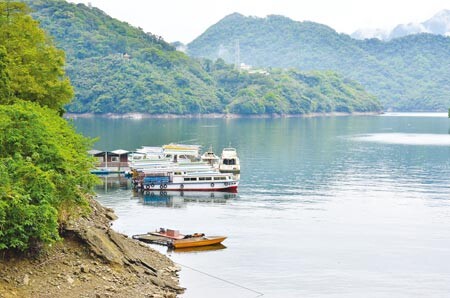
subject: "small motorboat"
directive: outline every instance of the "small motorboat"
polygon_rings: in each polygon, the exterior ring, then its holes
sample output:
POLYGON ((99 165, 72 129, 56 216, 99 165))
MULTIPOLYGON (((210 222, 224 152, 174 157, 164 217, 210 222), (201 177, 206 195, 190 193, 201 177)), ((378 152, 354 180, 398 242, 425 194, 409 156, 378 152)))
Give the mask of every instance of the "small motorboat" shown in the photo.
POLYGON ((172 247, 176 249, 180 248, 184 248, 197 247, 213 245, 218 244, 225 240, 228 237, 222 236, 201 236, 199 237, 195 237, 183 239, 175 240, 172 241, 172 247))
POLYGON ((212 245, 219 244, 227 238, 226 236, 207 236, 202 233, 197 233, 185 235, 181 234, 176 230, 166 229, 160 228, 160 231, 151 232, 141 235, 134 235, 133 238, 142 241, 157 244, 165 245, 175 249, 180 248, 186 248, 207 246, 212 245))

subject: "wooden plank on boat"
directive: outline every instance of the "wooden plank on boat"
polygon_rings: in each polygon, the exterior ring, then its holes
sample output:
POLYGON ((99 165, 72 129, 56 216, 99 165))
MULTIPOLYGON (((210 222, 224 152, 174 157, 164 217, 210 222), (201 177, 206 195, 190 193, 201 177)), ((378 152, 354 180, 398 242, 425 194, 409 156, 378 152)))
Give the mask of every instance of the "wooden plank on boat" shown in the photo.
POLYGON ((132 238, 137 240, 142 241, 147 243, 156 244, 168 246, 171 246, 172 244, 172 240, 171 240, 166 237, 165 237, 154 235, 148 233, 148 234, 133 235, 132 238))

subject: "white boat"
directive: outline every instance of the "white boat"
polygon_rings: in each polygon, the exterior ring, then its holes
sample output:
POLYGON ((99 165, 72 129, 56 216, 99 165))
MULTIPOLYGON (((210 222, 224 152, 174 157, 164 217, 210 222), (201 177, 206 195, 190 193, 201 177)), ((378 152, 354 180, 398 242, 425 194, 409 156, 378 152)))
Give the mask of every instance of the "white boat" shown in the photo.
POLYGON ((237 155, 236 149, 234 148, 228 147, 230 148, 224 148, 222 152, 221 159, 219 165, 219 171, 222 173, 232 173, 236 174, 240 173, 240 161, 237 155))
MULTIPOLYGON (((134 188, 150 191, 156 190, 195 191, 236 191, 239 183, 239 177, 230 174, 222 173, 218 170, 219 166, 219 158, 213 153, 211 149, 203 154, 201 159, 199 154, 200 146, 196 145, 171 144, 160 147, 144 147, 138 150, 138 152, 130 162, 130 166, 134 188)), ((235 150, 234 148, 234 155, 229 157, 226 153, 229 148, 225 148, 222 154, 222 162, 224 156, 235 161, 224 160, 226 164, 232 164, 236 166, 236 158, 239 165, 235 150)), ((227 173, 238 173, 234 167, 227 173)))
POLYGON ((214 168, 218 168, 219 163, 220 159, 213 151, 211 146, 210 149, 204 153, 201 157, 201 161, 205 162, 209 164, 214 168))
POLYGON ((133 153, 129 155, 129 165, 130 169, 139 169, 147 167, 151 167, 155 166, 166 165, 173 163, 188 163, 200 160, 199 155, 200 146, 196 145, 173 144, 169 144, 161 147, 154 147, 144 146, 133 153))
POLYGON ((216 171, 202 172, 188 172, 170 171, 172 172, 150 173, 139 172, 139 177, 134 177, 133 182, 136 188, 149 191, 154 190, 164 190, 193 191, 227 191, 232 192, 237 190, 239 184, 239 180, 235 179, 232 175, 220 173, 216 171))

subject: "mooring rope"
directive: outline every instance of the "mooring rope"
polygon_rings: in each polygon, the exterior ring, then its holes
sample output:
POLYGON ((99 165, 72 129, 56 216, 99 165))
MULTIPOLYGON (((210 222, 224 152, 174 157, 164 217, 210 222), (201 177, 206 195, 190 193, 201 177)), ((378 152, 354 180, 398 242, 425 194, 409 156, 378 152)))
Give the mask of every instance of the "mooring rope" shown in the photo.
POLYGON ((212 278, 214 278, 223 282, 225 282, 235 286, 257 294, 259 294, 253 298, 255 298, 260 297, 264 295, 264 293, 257 291, 230 281, 224 279, 213 275, 202 271, 191 267, 189 266, 174 262, 176 264, 189 269, 197 272, 203 274, 212 278))

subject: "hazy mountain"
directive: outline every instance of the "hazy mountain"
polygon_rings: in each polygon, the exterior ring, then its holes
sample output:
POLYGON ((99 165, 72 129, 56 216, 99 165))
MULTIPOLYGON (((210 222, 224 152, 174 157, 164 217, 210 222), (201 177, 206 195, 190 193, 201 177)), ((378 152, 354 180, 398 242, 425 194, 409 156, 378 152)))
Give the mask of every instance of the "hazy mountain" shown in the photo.
POLYGON ((353 33, 351 35, 352 38, 361 40, 365 39, 376 38, 381 40, 385 40, 389 38, 390 31, 382 29, 363 28, 365 29, 359 29, 353 33))
POLYGON ((209 28, 200 36, 188 45, 188 54, 197 57, 205 57, 211 59, 223 58, 230 63, 235 62, 238 56, 240 62, 259 67, 271 67, 296 68, 302 70, 332 70, 359 82, 371 92, 378 96, 386 108, 398 110, 446 110, 450 104, 450 38, 427 34, 408 36, 387 42, 374 39, 361 41, 344 34, 339 34, 329 27, 311 22, 297 22, 281 16, 269 16, 265 18, 248 17, 238 14, 231 14, 209 28))
POLYGON ((446 36, 450 36, 450 10, 442 10, 431 18, 424 22, 420 23, 414 23, 402 24, 398 25, 391 30, 375 29, 360 29, 354 32, 351 36, 356 39, 360 39, 377 38, 381 40, 388 40, 414 34, 423 33, 427 33, 446 36))
POLYGON ((138 112, 160 114, 164 113, 179 114, 218 113, 263 114, 261 113, 296 114, 339 111, 345 112, 360 111, 379 111, 381 108, 378 100, 363 89, 361 85, 331 72, 304 72, 295 70, 245 71, 239 71, 222 60, 213 61, 193 59, 174 48, 184 46, 180 43, 169 44, 159 37, 112 18, 99 9, 81 4, 73 4, 60 0, 23 0, 35 10, 33 17, 39 20, 43 28, 52 35, 57 46, 65 50, 67 57, 67 73, 75 89, 75 100, 65 108, 71 112, 117 113, 138 112))

